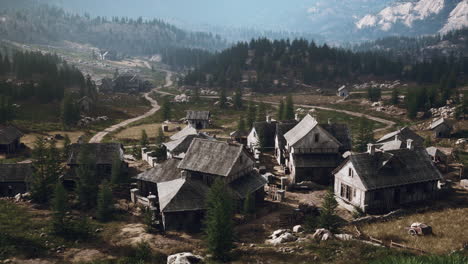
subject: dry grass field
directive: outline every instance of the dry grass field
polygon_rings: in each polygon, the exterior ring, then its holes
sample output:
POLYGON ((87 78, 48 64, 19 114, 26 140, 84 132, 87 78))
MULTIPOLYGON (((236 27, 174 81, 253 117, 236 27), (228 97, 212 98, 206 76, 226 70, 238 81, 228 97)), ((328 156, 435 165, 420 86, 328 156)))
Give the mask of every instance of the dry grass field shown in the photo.
POLYGON ((393 241, 411 247, 417 248, 433 254, 448 254, 454 250, 458 250, 468 243, 468 191, 455 188, 455 192, 443 201, 435 201, 427 210, 404 216, 389 221, 362 225, 361 229, 363 233, 386 242, 393 241), (405 228, 416 222, 424 223, 432 226, 433 231, 433 235, 425 236, 410 236, 405 228))
MULTIPOLYGON (((118 132, 114 135, 112 135, 112 139, 114 139, 118 141, 123 140, 138 140, 141 138, 141 134, 142 130, 145 130, 149 138, 154 138, 157 136, 158 130, 161 125, 162 124, 144 124, 140 125, 126 128, 118 132)), ((164 132, 165 136, 170 136, 177 132, 176 129, 177 126, 180 126, 182 128, 186 126, 182 124, 178 125, 173 124, 169 124, 169 130, 172 132, 164 132)))
MULTIPOLYGON (((68 132, 62 131, 53 131, 51 132, 47 132, 42 134, 34 133, 26 134, 23 138, 22 136, 21 142, 25 144, 28 147, 32 149, 34 147, 34 143, 37 137, 44 137, 53 136, 57 134, 59 134, 63 136, 68 135, 72 143, 76 143, 79 137, 84 135, 86 133, 82 131, 71 131, 73 132, 66 131, 68 132)), ((57 143, 57 147, 62 148, 63 146, 64 141, 62 140, 58 140, 57 143)))

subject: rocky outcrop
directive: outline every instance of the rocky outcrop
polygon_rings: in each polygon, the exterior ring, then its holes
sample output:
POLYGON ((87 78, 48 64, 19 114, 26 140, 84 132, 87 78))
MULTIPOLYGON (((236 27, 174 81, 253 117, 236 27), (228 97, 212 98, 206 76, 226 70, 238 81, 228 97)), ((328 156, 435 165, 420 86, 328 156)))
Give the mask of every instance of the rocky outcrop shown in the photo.
POLYGON ((168 256, 167 260, 167 264, 190 264, 203 263, 204 259, 204 258, 198 255, 195 255, 191 253, 185 252, 184 253, 180 253, 168 256))

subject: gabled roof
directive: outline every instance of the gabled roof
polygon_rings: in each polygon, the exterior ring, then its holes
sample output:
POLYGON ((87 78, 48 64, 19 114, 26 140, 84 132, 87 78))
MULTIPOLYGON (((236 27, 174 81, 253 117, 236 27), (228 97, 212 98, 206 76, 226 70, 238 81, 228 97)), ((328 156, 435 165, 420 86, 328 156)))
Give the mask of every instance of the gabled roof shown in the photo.
POLYGON ((23 133, 13 126, 10 126, 0 125, 0 144, 5 145, 11 144, 12 143, 23 136, 23 133))
POLYGON ((291 145, 293 145, 303 138, 314 128, 315 128, 318 123, 317 120, 310 115, 308 114, 293 128, 287 132, 284 136, 287 142, 291 145))
POLYGON ((198 139, 194 139, 187 152, 186 155, 179 165, 180 169, 222 176, 228 176, 244 150, 242 145, 212 140, 198 139))
POLYGON ((257 173, 254 172, 250 174, 237 179, 229 184, 229 187, 238 198, 242 199, 246 198, 249 194, 254 192, 262 188, 268 183, 266 179, 257 173))
POLYGON ((391 140, 393 141, 388 141, 381 144, 379 148, 380 150, 387 151, 400 149, 406 147, 406 143, 404 143, 400 140, 391 140))
POLYGON ((344 85, 342 86, 337 90, 340 91, 345 90, 347 87, 344 85))
POLYGON ((25 182, 29 180, 32 176, 33 170, 32 171, 32 166, 29 162, 29 164, 0 164, 0 182, 8 183, 9 182, 25 182))
POLYGON ((185 137, 189 135, 194 135, 198 134, 197 130, 194 128, 190 126, 186 126, 186 127, 177 133, 170 137, 171 140, 177 140, 181 138, 185 137))
POLYGON ((205 199, 209 189, 202 181, 180 178, 174 180, 160 183, 157 185, 158 189, 158 194, 160 209, 161 212, 171 212, 206 210, 205 199))
POLYGON ((350 132, 347 125, 345 124, 320 124, 320 126, 324 128, 327 131, 343 145, 339 148, 343 151, 351 150, 352 146, 352 141, 351 137, 350 132))
POLYGON ((424 141, 424 139, 409 128, 405 127, 403 128, 385 135, 378 140, 377 143, 381 143, 386 142, 391 140, 395 140, 395 137, 398 136, 398 140, 405 142, 409 139, 412 139, 415 146, 419 146, 423 145, 424 141))
POLYGON ((286 121, 278 123, 277 122, 276 131, 276 135, 278 138, 278 142, 279 146, 278 146, 281 150, 286 144, 286 139, 284 138, 284 134, 291 130, 293 128, 298 124, 298 121, 294 120, 290 120, 292 121, 286 121))
POLYGON ((66 164, 73 165, 79 165, 79 156, 81 151, 86 148, 88 150, 92 160, 96 164, 111 165, 113 162, 116 156, 120 157, 122 160, 121 151, 123 151, 123 146, 119 143, 84 143, 82 144, 72 144, 69 158, 66 164))
POLYGON ((275 143, 276 126, 277 122, 274 121, 270 122, 263 121, 261 122, 255 122, 253 125, 253 130, 254 128, 256 132, 258 136, 258 137, 263 136, 264 138, 264 143, 266 148, 270 148, 274 147, 275 143))
POLYGON ((451 127, 451 124, 444 118, 440 118, 436 120, 433 120, 432 124, 431 122, 429 129, 430 128, 431 130, 434 129, 443 124, 445 124, 450 127, 451 127))
POLYGON ((190 110, 188 111, 187 112, 186 119, 189 120, 209 120, 210 116, 210 112, 208 111, 196 111, 190 110))
POLYGON ((169 151, 175 153, 182 153, 187 151, 194 138, 209 139, 213 139, 207 135, 203 133, 199 133, 194 135, 189 135, 179 139, 164 143, 163 143, 167 149, 169 151))
POLYGON ((367 190, 378 189, 403 185, 423 182, 440 180, 442 176, 431 160, 425 149, 418 148, 414 150, 404 149, 394 150, 386 152, 375 152, 373 156, 368 153, 355 154, 351 155, 345 163, 352 162, 358 176, 361 180, 367 190))
POLYGON ((432 157, 438 157, 436 156, 443 157, 447 157, 447 155, 436 147, 432 147, 434 146, 426 148, 427 153, 432 157))
POLYGON ((181 171, 176 167, 180 164, 180 160, 174 159, 169 159, 162 163, 156 165, 155 167, 137 175, 134 179, 155 183, 159 183, 173 180, 177 179, 181 177, 181 171))

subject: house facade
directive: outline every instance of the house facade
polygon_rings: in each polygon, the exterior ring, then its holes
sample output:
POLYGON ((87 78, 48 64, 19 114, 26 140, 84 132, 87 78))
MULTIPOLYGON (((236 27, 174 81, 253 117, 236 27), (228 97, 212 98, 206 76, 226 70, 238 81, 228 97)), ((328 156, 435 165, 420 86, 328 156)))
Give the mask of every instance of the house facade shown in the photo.
POLYGON ((211 115, 209 111, 193 111, 189 110, 191 111, 187 111, 186 119, 188 123, 189 126, 198 130, 199 129, 205 129, 209 127, 210 123, 210 119, 211 115))
POLYGON ((275 140, 276 128, 277 122, 272 120, 270 116, 266 116, 266 121, 259 122, 255 122, 252 128, 247 137, 247 147, 253 154, 257 150, 262 149, 266 151, 269 150, 273 150, 275 147, 275 140))
POLYGON ((308 114, 304 119, 284 135, 286 141, 285 152, 286 157, 285 162, 285 166, 289 169, 291 183, 295 184, 306 181, 311 181, 323 184, 328 184, 333 181, 331 172, 339 165, 342 160, 342 154, 351 149, 351 140, 349 131, 346 125, 336 124, 326 124, 322 125, 318 124, 317 120, 308 114))
POLYGON ((20 193, 25 193, 29 191, 29 183, 32 177, 33 171, 31 164, 0 164, 0 197, 13 197, 20 193))
POLYGON ((388 151, 379 151, 375 145, 369 144, 367 153, 351 154, 333 173, 335 178, 334 187, 335 196, 339 198, 340 203, 350 210, 356 207, 367 213, 382 213, 397 209, 404 205, 427 200, 437 197, 437 183, 442 177, 424 148, 413 148, 410 143, 407 148, 388 151))
POLYGON ((448 120, 444 118, 438 118, 440 119, 433 120, 429 128, 433 133, 434 138, 449 138, 451 135, 452 130, 452 126, 448 120))
POLYGON ((0 125, 0 153, 9 154, 13 154, 17 152, 20 148, 21 144, 20 140, 23 135, 23 133, 13 126, 4 125, 0 125))
POLYGON ((342 97, 348 97, 349 95, 349 89, 344 85, 340 87, 337 91, 337 96, 342 97))

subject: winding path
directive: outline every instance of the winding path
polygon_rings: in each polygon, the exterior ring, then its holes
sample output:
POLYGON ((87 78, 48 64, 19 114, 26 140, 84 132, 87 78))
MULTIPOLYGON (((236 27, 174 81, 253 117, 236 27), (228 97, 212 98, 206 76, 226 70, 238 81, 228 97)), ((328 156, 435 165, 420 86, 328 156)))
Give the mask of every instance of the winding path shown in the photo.
MULTIPOLYGON (((154 99, 149 96, 153 91, 157 91, 157 88, 155 88, 149 92, 144 94, 144 97, 150 102, 152 107, 149 111, 144 114, 137 117, 126 120, 118 124, 112 126, 100 132, 99 132, 90 139, 89 143, 100 143, 103 139, 108 134, 116 131, 129 125, 130 124, 150 116, 157 112, 160 108, 158 102, 154 99)), ((169 87, 173 85, 172 77, 173 73, 169 71, 165 71, 166 73, 166 78, 164 87, 169 87)))

